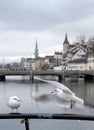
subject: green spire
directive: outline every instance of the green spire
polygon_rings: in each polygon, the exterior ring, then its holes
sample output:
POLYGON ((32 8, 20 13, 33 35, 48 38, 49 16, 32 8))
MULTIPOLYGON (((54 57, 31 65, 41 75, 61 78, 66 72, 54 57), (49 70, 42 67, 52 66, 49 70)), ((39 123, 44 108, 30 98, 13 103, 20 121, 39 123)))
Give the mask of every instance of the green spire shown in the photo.
POLYGON ((36 40, 35 51, 35 58, 39 57, 38 56, 38 47, 37 38, 36 40))

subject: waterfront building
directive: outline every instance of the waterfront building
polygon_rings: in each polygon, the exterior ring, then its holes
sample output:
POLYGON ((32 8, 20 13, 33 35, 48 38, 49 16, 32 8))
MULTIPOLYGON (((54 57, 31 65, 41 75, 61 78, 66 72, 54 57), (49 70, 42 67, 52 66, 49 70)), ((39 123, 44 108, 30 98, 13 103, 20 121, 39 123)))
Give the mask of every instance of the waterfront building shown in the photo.
POLYGON ((38 59, 32 58, 21 58, 21 69, 26 70, 43 70, 52 69, 55 65, 55 61, 54 56, 47 56, 43 57, 38 57, 38 59))
POLYGON ((92 53, 88 55, 87 60, 87 70, 94 70, 94 53, 92 53))
POLYGON ((62 52, 55 52, 54 55, 55 66, 59 66, 62 65, 62 52))
POLYGON ((46 62, 49 66, 49 69, 52 69, 55 65, 55 61, 56 61, 54 57, 54 55, 48 55, 50 56, 45 56, 45 64, 46 62))
POLYGON ((87 44, 77 43, 75 43, 71 45, 69 44, 68 40, 65 40, 68 39, 67 35, 65 35, 65 39, 63 44, 63 48, 64 53, 63 54, 63 58, 62 62, 63 66, 66 66, 66 69, 71 70, 87 70, 87 58, 88 48, 87 44), (65 41, 67 41, 67 43, 68 47, 64 47, 66 46, 65 45, 65 41), (64 48, 66 50, 66 48, 67 48, 67 51, 65 51, 64 52, 64 48))
POLYGON ((86 70, 87 68, 87 60, 85 59, 74 59, 76 60, 72 60, 67 63, 67 65, 66 69, 69 70, 86 70))
POLYGON ((36 67, 37 70, 46 70, 54 68, 52 67, 55 66, 55 61, 53 56, 46 56, 44 57, 38 57, 36 67))
POLYGON ((32 58, 21 58, 21 69, 26 70, 34 70, 35 68, 35 60, 32 58))
POLYGON ((83 57, 86 57, 87 56, 87 49, 88 49, 86 44, 84 45, 80 43, 76 43, 71 45, 69 44, 68 40, 66 40, 66 39, 68 39, 68 38, 66 38, 67 36, 65 35, 65 39, 63 44, 63 51, 65 52, 63 53, 63 59, 64 61, 70 61, 75 59, 83 59, 83 57), (65 47, 65 41, 67 41, 67 47, 65 47), (64 50, 66 50, 66 48, 67 48, 67 51, 64 51, 64 50), (65 53, 66 52, 66 53, 65 53))
POLYGON ((34 69, 41 70, 45 70, 55 68, 55 70, 59 69, 64 70, 90 70, 90 69, 94 70, 94 44, 91 43, 93 42, 87 43, 83 43, 85 44, 80 43, 76 42, 78 43, 70 44, 70 43, 68 39, 67 33, 66 32, 65 37, 63 44, 63 52, 55 51, 54 55, 50 56, 40 57, 39 54, 38 43, 36 39, 36 41, 34 53, 35 54, 35 58, 22 58, 21 61, 21 68, 28 70, 36 70, 34 69))

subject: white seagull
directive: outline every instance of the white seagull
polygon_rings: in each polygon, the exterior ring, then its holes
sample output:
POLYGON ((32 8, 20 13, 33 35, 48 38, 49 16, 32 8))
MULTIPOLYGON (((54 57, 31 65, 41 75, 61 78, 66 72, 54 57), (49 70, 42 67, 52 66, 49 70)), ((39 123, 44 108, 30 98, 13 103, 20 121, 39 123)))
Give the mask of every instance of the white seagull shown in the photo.
POLYGON ((20 106, 21 100, 16 96, 12 96, 11 98, 10 96, 7 104, 12 110, 12 114, 13 113, 13 109, 17 109, 16 110, 18 114, 18 109, 20 106))
POLYGON ((78 104, 80 108, 80 105, 84 105, 84 100, 76 96, 76 94, 74 93, 68 88, 62 84, 58 82, 55 81, 45 80, 38 77, 34 77, 35 79, 45 82, 50 85, 54 87, 55 89, 49 94, 39 95, 41 96, 34 98, 38 101, 43 101, 41 100, 46 101, 51 99, 52 102, 53 99, 61 104, 64 103, 65 104, 69 104, 69 107, 72 108, 74 107, 72 106, 78 106, 78 104))

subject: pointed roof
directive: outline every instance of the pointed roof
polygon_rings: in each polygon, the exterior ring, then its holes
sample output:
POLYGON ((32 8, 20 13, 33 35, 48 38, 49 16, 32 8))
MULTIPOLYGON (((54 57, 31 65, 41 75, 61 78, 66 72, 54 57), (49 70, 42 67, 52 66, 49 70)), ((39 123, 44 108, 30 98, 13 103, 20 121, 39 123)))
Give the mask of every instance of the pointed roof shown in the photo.
POLYGON ((36 40, 35 50, 35 54, 38 53, 38 47, 37 38, 36 40))
POLYGON ((67 36, 67 32, 65 35, 65 39, 63 43, 64 44, 69 44, 69 42, 67 36))
POLYGON ((38 49, 38 45, 37 40, 36 38, 35 50, 35 58, 38 58, 38 51, 39 53, 38 49))

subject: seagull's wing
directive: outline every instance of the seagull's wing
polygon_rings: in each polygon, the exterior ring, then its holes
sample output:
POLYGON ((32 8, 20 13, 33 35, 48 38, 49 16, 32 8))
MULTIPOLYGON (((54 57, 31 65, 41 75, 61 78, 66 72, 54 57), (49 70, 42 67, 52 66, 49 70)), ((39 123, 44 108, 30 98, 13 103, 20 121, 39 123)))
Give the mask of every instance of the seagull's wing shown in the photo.
POLYGON ((47 83, 48 81, 43 79, 36 76, 34 76, 34 79, 45 82, 47 83))
POLYGON ((32 95, 32 99, 38 102, 40 102, 45 103, 54 101, 54 96, 50 94, 40 94, 42 95, 38 95, 36 96, 32 95))
POLYGON ((55 88, 62 90, 63 93, 61 94, 62 96, 59 96, 59 98, 63 96, 63 94, 65 94, 65 97, 76 102, 81 103, 79 104, 84 104, 84 100, 76 96, 75 93, 74 93, 68 88, 62 84, 58 82, 54 81, 46 80, 36 77, 34 78, 36 79, 47 83, 55 88))
POLYGON ((70 108, 70 102, 64 100, 59 98, 58 97, 57 95, 53 95, 50 93, 46 94, 43 94, 35 96, 33 94, 32 99, 36 102, 45 104, 44 103, 48 104, 46 103, 50 104, 48 103, 53 103, 53 106, 55 104, 57 106, 61 106, 63 108, 70 108))
POLYGON ((57 88, 61 89, 66 92, 68 93, 68 92, 73 95, 75 95, 75 93, 74 93, 68 88, 62 84, 58 82, 55 81, 45 80, 35 76, 34 78, 38 80, 42 81, 51 85, 55 88, 57 88))
POLYGON ((73 100, 78 104, 84 104, 84 100, 80 98, 75 95, 73 95, 73 100))

